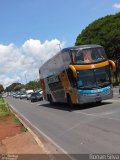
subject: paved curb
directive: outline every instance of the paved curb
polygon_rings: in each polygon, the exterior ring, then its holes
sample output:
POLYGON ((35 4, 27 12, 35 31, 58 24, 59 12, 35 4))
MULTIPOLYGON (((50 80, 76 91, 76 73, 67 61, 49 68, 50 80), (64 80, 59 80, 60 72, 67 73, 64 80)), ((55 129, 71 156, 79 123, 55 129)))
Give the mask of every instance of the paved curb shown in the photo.
POLYGON ((42 149, 46 154, 50 154, 50 152, 45 148, 43 144, 37 136, 26 124, 18 115, 13 109, 10 109, 15 115, 24 126, 31 134, 34 138, 37 143, 42 149))

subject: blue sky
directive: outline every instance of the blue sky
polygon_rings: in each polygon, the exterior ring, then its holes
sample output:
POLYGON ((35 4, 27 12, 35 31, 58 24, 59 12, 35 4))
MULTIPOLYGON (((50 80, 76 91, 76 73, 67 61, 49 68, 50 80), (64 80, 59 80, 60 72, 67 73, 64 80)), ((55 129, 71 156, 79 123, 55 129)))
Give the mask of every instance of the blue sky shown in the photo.
POLYGON ((19 81, 19 82, 24 83, 26 82, 26 76, 27 78, 27 82, 31 80, 37 79, 39 78, 38 69, 45 61, 59 51, 59 47, 58 44, 61 44, 61 48, 66 47, 72 46, 75 44, 76 38, 81 31, 92 22, 97 19, 103 17, 107 15, 114 14, 120 11, 120 0, 59 0, 0 0, 0 83, 6 86, 10 85, 11 83, 19 81))
POLYGON ((109 14, 113 14, 119 11, 119 9, 116 9, 111 6, 115 3, 119 3, 120 1, 110 0, 55 0, 0 0, 0 18, 1 22, 0 27, 0 43, 5 44, 13 43, 16 45, 20 45, 24 43, 27 39, 31 38, 35 39, 39 39, 42 41, 49 40, 55 38, 56 38, 62 41, 67 41, 66 45, 69 46, 74 45, 77 36, 81 31, 83 29, 90 23, 94 20, 109 14))

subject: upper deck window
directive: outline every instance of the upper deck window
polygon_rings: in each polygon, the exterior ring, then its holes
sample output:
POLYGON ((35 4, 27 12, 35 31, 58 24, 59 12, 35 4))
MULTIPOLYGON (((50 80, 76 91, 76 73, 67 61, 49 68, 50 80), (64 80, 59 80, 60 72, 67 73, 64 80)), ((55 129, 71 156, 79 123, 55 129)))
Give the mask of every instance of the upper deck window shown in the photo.
POLYGON ((106 60, 107 59, 104 49, 102 47, 99 47, 95 48, 90 48, 79 50, 72 50, 71 53, 72 51, 72 56, 74 64, 89 64, 101 62, 106 60))

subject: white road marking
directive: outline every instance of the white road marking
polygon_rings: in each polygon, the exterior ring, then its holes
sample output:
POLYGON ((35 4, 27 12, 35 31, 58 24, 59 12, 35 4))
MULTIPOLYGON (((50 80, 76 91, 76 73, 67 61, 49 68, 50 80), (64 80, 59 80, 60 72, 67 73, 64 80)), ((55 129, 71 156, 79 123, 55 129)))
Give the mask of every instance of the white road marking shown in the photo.
POLYGON ((86 115, 87 116, 92 116, 97 117, 101 116, 99 117, 103 116, 108 115, 119 112, 117 111, 110 111, 98 113, 91 113, 93 114, 89 113, 88 113, 80 111, 73 111, 73 112, 86 115))
POLYGON ((63 133, 56 137, 58 137, 59 138, 72 130, 76 128, 80 125, 80 121, 79 123, 73 126, 62 132, 63 133))
MULTIPOLYGON (((108 111, 99 113, 88 113, 81 111, 73 111, 73 112, 81 114, 88 116, 99 117, 99 115, 102 119, 102 116, 109 115, 115 113, 119 112, 117 111, 119 110, 114 111, 116 110, 112 111, 108 111)), ((120 100, 110 99, 111 100, 106 100, 103 102, 115 102, 120 103, 120 100)), ((108 117, 108 119, 109 119, 109 118, 108 117)))
POLYGON ((98 117, 97 115, 93 113, 94 114, 85 113, 87 112, 77 111, 72 111, 75 113, 79 113, 87 116, 91 116, 98 117))
POLYGON ((30 103, 28 101, 24 101, 26 103, 30 103))
POLYGON ((117 112, 119 111, 106 111, 108 112, 104 112, 98 113, 99 114, 94 113, 92 114, 96 114, 98 116, 103 116, 112 114, 117 112))
POLYGON ((107 119, 113 120, 120 121, 120 119, 118 118, 109 118, 107 119))
POLYGON ((119 112, 117 111, 113 112, 115 111, 101 113, 99 114, 94 113, 92 114, 87 113, 79 111, 75 111, 73 112, 78 113, 88 116, 90 116, 99 118, 103 118, 107 119, 112 120, 120 121, 120 119, 119 118, 115 118, 105 117, 104 116, 108 115, 119 112))
POLYGON ((120 104, 120 100, 112 99, 110 100, 104 100, 107 102, 119 102, 120 104))

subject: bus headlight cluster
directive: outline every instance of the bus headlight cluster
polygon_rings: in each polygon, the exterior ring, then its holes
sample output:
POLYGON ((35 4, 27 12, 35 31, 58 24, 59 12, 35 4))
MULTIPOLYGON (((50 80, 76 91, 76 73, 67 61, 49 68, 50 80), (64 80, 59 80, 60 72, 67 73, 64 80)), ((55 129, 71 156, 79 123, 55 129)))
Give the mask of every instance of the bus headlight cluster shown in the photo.
POLYGON ((112 90, 110 89, 108 90, 102 94, 107 94, 105 95, 112 93, 112 90))

